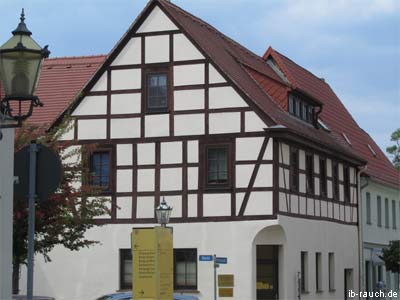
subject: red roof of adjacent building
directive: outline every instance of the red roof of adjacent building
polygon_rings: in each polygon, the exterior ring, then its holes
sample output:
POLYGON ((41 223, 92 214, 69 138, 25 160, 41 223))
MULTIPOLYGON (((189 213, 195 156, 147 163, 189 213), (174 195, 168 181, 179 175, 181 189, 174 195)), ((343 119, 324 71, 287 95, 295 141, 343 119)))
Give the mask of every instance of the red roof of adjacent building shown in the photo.
MULTIPOLYGON (((323 109, 320 118, 336 136, 342 140, 342 143, 347 143, 345 136, 342 134, 345 134, 350 142, 352 147, 356 153, 368 162, 367 174, 379 182, 397 187, 400 185, 400 175, 386 156, 371 137, 362 129, 358 125, 349 112, 328 84, 324 80, 317 77, 285 56, 270 47, 264 55, 266 61, 270 56, 279 67, 289 81, 290 88, 297 89, 302 91, 323 103, 323 109), (376 155, 368 148, 371 147, 376 155)), ((268 79, 258 74, 253 74, 253 76, 268 93, 274 88, 275 94, 270 94, 273 99, 282 107, 287 111, 287 100, 282 102, 282 98, 287 99, 287 86, 282 86, 276 89, 277 83, 271 84, 268 79)))
POLYGON ((96 56, 65 57, 46 59, 43 64, 36 94, 44 104, 44 107, 35 108, 32 115, 28 120, 29 123, 42 126, 47 126, 54 122, 57 118, 71 103, 90 79, 105 59, 105 55, 98 55, 96 56))

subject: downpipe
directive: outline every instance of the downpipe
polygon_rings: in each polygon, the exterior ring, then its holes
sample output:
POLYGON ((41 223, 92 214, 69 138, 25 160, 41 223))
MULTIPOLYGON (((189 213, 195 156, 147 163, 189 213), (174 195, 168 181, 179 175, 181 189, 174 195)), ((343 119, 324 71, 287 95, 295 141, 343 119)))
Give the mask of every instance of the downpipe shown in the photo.
POLYGON ((357 178, 358 210, 358 235, 359 257, 359 288, 360 292, 365 290, 364 273, 364 269, 363 236, 363 212, 362 193, 361 195, 362 189, 364 189, 367 185, 367 184, 362 187, 361 186, 361 174, 367 171, 367 165, 365 165, 358 170, 357 174, 357 178))

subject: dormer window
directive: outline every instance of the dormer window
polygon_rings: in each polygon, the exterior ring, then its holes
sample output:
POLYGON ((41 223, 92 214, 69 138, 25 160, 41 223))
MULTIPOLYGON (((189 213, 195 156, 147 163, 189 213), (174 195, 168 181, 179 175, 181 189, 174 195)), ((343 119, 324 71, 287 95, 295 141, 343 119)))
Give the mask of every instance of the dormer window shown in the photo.
POLYGON ((308 100, 304 97, 301 97, 297 95, 291 94, 290 93, 289 98, 288 109, 290 114, 308 123, 313 124, 314 122, 314 105, 308 100))

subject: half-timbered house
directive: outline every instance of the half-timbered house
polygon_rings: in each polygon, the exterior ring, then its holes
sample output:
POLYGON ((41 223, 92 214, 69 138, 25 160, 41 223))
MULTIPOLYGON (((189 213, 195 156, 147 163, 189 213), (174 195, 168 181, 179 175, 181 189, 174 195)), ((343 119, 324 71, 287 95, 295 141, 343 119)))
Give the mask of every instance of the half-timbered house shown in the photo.
MULTIPOLYGON (((337 135, 323 127, 319 115, 325 104, 316 97, 299 88, 292 89, 284 73, 274 66, 224 35, 208 24, 166 0, 151 0, 107 57, 90 57, 90 63, 77 63, 78 58, 70 58, 66 72, 73 72, 75 65, 90 78, 81 91, 71 87, 79 98, 68 106, 58 105, 54 126, 69 114, 73 120, 71 130, 64 134, 63 140, 72 141, 77 148, 87 144, 96 146, 89 159, 93 178, 87 183, 103 186, 103 195, 110 198, 111 215, 97 220, 104 225, 87 233, 89 238, 101 241, 100 245, 74 253, 61 247, 53 250, 51 263, 36 262, 36 292, 62 299, 89 299, 105 293, 131 288, 130 232, 134 226, 153 226, 155 222, 154 209, 164 197, 173 208, 171 225, 174 229, 174 290, 194 294, 203 300, 213 298, 212 264, 198 262, 198 255, 214 254, 228 258, 228 264, 219 266, 218 274, 234 274, 234 299, 295 299, 299 293, 303 299, 328 298, 342 298, 345 290, 358 287, 358 174, 365 161, 337 135), (257 74, 271 81, 272 90, 265 89, 262 80, 256 80, 257 74), (282 98, 276 97, 274 90, 288 88, 282 98), (288 101, 288 110, 279 105, 278 101, 288 101), (94 73, 93 66, 99 66, 94 73)), ((57 63, 51 67, 51 59, 43 73, 57 71, 57 63)))

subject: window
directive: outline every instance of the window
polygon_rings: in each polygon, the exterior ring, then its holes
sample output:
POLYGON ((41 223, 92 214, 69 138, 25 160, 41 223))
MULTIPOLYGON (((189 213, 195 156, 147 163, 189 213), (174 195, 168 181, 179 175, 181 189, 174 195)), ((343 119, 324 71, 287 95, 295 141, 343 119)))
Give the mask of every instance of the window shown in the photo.
POLYGON ((381 201, 381 197, 379 196, 377 196, 377 224, 380 228, 382 225, 382 212, 381 201))
POLYGON ((338 164, 337 162, 333 162, 333 196, 334 200, 339 201, 339 186, 338 169, 338 164))
POLYGON ((101 187, 104 190, 111 190, 110 169, 110 165, 111 161, 110 156, 110 150, 102 150, 100 151, 96 151, 90 154, 90 185, 97 186, 101 187))
POLYGON ((197 288, 197 249, 174 249, 174 289, 177 290, 187 289, 196 290, 197 288))
POLYGON ((344 166, 343 170, 344 174, 344 200, 346 203, 350 203, 351 197, 350 180, 350 171, 348 166, 344 166))
POLYGON ((385 227, 388 228, 389 228, 389 202, 388 198, 385 198, 385 227))
POLYGON ((121 290, 128 289, 132 289, 132 254, 131 249, 120 249, 120 288, 121 290))
POLYGON ((298 149, 294 148, 291 148, 290 163, 290 184, 291 190, 296 191, 298 191, 299 187, 299 165, 298 158, 299 156, 298 149))
POLYGON ((294 95, 290 94, 288 100, 288 110, 291 115, 295 116, 300 119, 311 124, 314 123, 314 108, 312 104, 310 102, 303 98, 297 95, 294 95))
POLYGON ((301 290, 303 293, 308 291, 308 252, 302 251, 301 254, 301 290))
POLYGON ((392 200, 392 227, 393 229, 397 229, 396 218, 396 204, 395 200, 392 200))
POLYGON ((321 252, 316 252, 315 260, 316 272, 316 291, 322 291, 322 265, 321 256, 322 258, 321 252))
POLYGON ((371 199, 370 194, 368 191, 366 194, 366 220, 367 224, 372 224, 371 221, 371 199))
POLYGON ((229 147, 228 145, 218 145, 216 146, 207 146, 206 148, 207 166, 206 164, 207 176, 207 183, 206 181, 208 187, 225 187, 230 185, 229 162, 230 162, 229 147))
POLYGON ((168 111, 168 78, 167 73, 150 73, 146 75, 146 108, 146 112, 164 112, 168 111))
POLYGON ((329 290, 331 291, 335 290, 335 260, 334 253, 329 253, 328 259, 329 275, 329 290))
POLYGON ((313 195, 314 193, 314 179, 313 172, 314 174, 313 161, 313 155, 311 154, 306 154, 306 190, 308 194, 313 195))
POLYGON ((326 161, 325 159, 321 159, 319 160, 320 172, 320 194, 322 197, 326 197, 327 193, 327 187, 326 168, 326 161))

